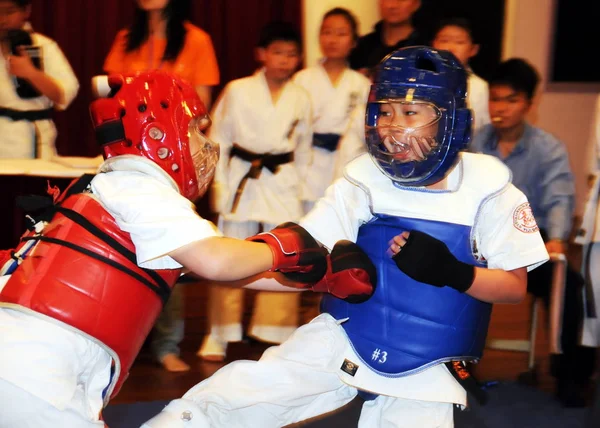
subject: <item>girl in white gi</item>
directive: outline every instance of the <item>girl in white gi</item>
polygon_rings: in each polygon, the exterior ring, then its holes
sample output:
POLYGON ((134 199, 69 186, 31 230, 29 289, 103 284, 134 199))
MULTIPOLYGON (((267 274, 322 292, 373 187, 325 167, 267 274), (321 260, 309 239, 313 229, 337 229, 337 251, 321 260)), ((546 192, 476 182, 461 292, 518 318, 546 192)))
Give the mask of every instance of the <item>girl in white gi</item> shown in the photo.
POLYGON ((294 81, 306 89, 311 97, 313 120, 313 136, 312 157, 307 176, 304 182, 303 197, 305 212, 310 211, 316 201, 324 195, 326 189, 333 181, 341 176, 346 163, 366 150, 364 135, 363 114, 371 82, 363 75, 349 68, 347 59, 358 39, 358 27, 356 19, 348 10, 341 8, 334 8, 324 15, 320 30, 319 41, 324 58, 315 66, 299 71, 294 77, 294 81))
POLYGON ((581 345, 593 347, 600 347, 600 222, 599 197, 600 191, 600 95, 597 99, 590 141, 591 156, 587 157, 591 160, 590 173, 588 180, 589 190, 582 225, 574 241, 576 243, 584 246, 583 253, 582 274, 586 281, 584 300, 584 318, 581 345))
MULTIPOLYGON (((253 75, 229 83, 218 100, 213 113, 213 124, 210 130, 210 137, 221 145, 221 158, 216 171, 213 192, 215 205, 214 210, 220 214, 219 227, 226 236, 244 238, 257 233, 260 227, 266 230, 283 221, 297 221, 302 215, 300 192, 310 158, 310 148, 312 139, 310 101, 305 90, 289 80, 300 62, 301 40, 295 29, 289 23, 270 23, 262 30, 258 47, 259 58, 264 67, 253 75)), ((224 360, 228 342, 240 341, 242 337, 243 290, 212 286, 209 308, 210 330, 197 354, 207 360, 224 360)), ((271 343, 282 343, 298 325, 300 296, 296 293, 259 292, 256 297, 253 316, 248 334, 254 338, 271 343)))
POLYGON ((410 47, 391 53, 377 68, 367 107, 366 138, 369 151, 346 165, 345 177, 335 182, 301 223, 324 247, 331 248, 340 238, 356 242, 377 266, 378 281, 372 298, 359 304, 323 297, 322 314, 298 330, 282 345, 268 349, 258 361, 235 361, 188 391, 182 399, 173 401, 144 427, 280 427, 338 409, 358 395, 365 398, 358 426, 362 428, 415 427, 453 427, 453 404, 467 405, 465 388, 469 378, 461 362, 481 359, 493 303, 517 303, 525 297, 527 271, 549 259, 526 197, 510 183, 510 171, 494 157, 463 152, 469 142, 471 115, 465 104, 466 72, 452 53, 421 47, 410 47))
POLYGON ((191 201, 202 195, 210 183, 219 154, 218 146, 201 133, 210 123, 206 110, 193 87, 181 80, 161 72, 149 72, 136 75, 109 76, 110 97, 95 101, 90 109, 97 137, 106 159, 95 176, 85 176, 73 183, 49 208, 55 210, 37 231, 25 234, 15 256, 13 251, 0 253, 0 351, 0 428, 56 427, 65 428, 104 427, 100 411, 117 393, 183 268, 209 280, 237 280, 268 270, 283 270, 299 288, 334 293, 341 298, 350 299, 372 295, 372 284, 367 281, 346 280, 336 284, 336 277, 375 269, 357 246, 341 245, 331 256, 298 225, 289 222, 250 242, 222 237, 214 225, 198 216, 191 201), (337 261, 349 258, 357 262, 343 265, 337 261), (32 241, 35 246, 24 254, 32 241))
POLYGON ((468 72, 467 89, 467 105, 472 111, 474 117, 473 124, 473 133, 483 126, 490 123, 490 117, 488 107, 488 83, 482 78, 474 73, 469 64, 470 59, 474 57, 479 51, 480 46, 476 41, 473 30, 468 20, 461 18, 448 18, 440 23, 433 39, 432 46, 436 49, 447 50, 453 53, 459 60, 468 72))
POLYGON ((56 129, 51 118, 53 109, 63 110, 67 108, 78 92, 79 84, 68 61, 55 41, 41 34, 32 32, 27 22, 31 12, 31 0, 0 0, 0 42, 1 46, 0 63, 0 127, 0 158, 38 158, 49 159, 56 155, 55 141, 56 137, 56 129))

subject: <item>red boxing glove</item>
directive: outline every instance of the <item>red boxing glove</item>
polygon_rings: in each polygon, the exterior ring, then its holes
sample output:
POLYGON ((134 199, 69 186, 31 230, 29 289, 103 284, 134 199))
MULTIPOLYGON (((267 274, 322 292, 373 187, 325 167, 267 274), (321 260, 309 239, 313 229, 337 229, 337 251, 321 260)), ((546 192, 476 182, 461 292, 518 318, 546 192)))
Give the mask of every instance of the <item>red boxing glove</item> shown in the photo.
POLYGON ((327 271, 323 279, 311 288, 316 292, 326 292, 331 294, 336 297, 351 303, 362 303, 369 299, 373 294, 375 290, 377 281, 377 274, 375 266, 365 252, 356 244, 350 241, 342 240, 336 243, 332 250, 331 254, 327 256, 327 271))
POLYGON ((320 245, 304 228, 293 222, 288 222, 279 225, 270 231, 251 236, 246 240, 266 243, 272 251, 274 263, 270 271, 279 271, 287 278, 292 281, 311 285, 317 283, 324 276, 327 269, 327 250, 320 245))

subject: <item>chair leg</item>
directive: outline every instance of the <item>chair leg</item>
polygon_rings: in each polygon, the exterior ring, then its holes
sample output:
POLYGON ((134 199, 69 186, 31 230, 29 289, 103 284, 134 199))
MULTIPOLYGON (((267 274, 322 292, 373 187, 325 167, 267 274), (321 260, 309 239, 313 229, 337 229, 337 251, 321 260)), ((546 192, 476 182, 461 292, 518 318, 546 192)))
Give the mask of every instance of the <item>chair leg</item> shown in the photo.
POLYGON ((535 362, 535 353, 536 339, 538 320, 538 316, 539 298, 534 298, 531 307, 531 318, 529 339, 528 362, 528 371, 521 373, 517 378, 518 383, 530 386, 537 386, 539 383, 538 371, 535 362))

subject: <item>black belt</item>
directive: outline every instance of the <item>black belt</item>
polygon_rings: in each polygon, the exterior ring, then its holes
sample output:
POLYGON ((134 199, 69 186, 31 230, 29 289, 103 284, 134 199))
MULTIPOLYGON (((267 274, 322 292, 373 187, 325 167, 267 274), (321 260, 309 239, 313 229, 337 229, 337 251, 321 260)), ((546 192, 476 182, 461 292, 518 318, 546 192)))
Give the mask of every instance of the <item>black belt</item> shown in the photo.
POLYGON ((447 362, 445 364, 449 371, 462 387, 476 399, 480 405, 485 405, 488 400, 488 396, 483 386, 473 377, 465 363, 461 361, 453 361, 447 362))
POLYGON ((339 134, 327 133, 326 134, 320 133, 313 133, 313 146, 321 148, 331 152, 337 150, 338 144, 341 137, 339 134))
POLYGON ((53 109, 49 108, 44 110, 20 111, 7 108, 0 107, 0 117, 6 117, 10 118, 14 121, 26 120, 31 122, 39 120, 51 119, 53 109))
POLYGON ((231 211, 233 213, 235 212, 246 183, 248 179, 259 179, 263 167, 268 169, 271 173, 275 174, 279 171, 279 166, 294 161, 294 154, 291 152, 280 154, 260 154, 249 151, 235 144, 234 144, 230 154, 230 158, 237 157, 252 164, 248 172, 241 180, 236 191, 231 211))

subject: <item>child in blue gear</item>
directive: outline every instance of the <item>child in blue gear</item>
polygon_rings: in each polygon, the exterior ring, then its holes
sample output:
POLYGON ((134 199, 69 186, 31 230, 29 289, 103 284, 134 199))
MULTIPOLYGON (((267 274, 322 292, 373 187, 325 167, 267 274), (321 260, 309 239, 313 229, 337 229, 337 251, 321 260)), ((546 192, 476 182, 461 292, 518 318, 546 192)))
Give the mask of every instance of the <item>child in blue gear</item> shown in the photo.
POLYGON ((280 427, 338 409, 359 394, 372 398, 363 405, 358 427, 453 427, 453 404, 467 405, 466 392, 449 368, 453 363, 481 359, 493 303, 517 303, 526 295, 526 271, 546 261, 548 256, 526 197, 510 183, 510 171, 498 160, 489 156, 462 152, 470 140, 471 114, 465 105, 466 71, 452 54, 425 47, 410 47, 393 52, 378 66, 366 112, 366 135, 369 151, 347 165, 344 178, 337 180, 301 223, 327 249, 343 238, 357 243, 377 265, 378 285, 372 298, 358 305, 327 297, 323 299, 321 315, 299 329, 282 345, 268 349, 258 361, 239 361, 226 366, 170 404, 144 427, 215 426, 240 427, 280 427))

